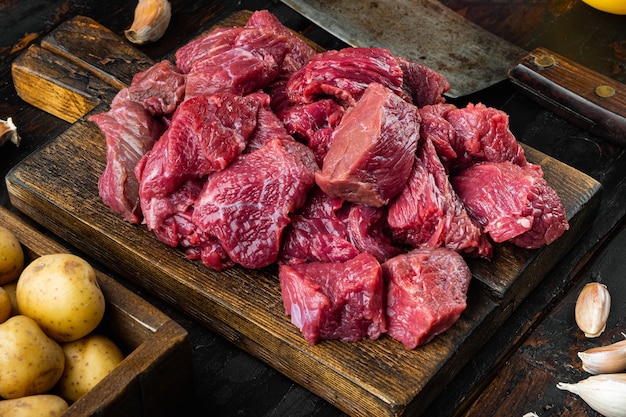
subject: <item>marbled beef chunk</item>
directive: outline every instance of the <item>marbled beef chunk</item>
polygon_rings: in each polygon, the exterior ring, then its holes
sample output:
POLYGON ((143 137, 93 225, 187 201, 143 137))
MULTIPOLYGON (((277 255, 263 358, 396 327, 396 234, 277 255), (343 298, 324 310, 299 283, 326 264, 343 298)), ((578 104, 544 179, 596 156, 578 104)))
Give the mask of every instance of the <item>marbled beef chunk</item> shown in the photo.
POLYGON ((209 175, 205 187, 196 202, 192 220, 202 231, 216 238, 232 260, 246 268, 260 268, 277 261, 279 253, 283 231, 290 221, 289 215, 305 203, 307 193, 314 184, 314 173, 318 168, 311 151, 304 145, 292 140, 286 141, 274 139, 257 151, 241 155, 223 170, 209 175))
POLYGON ((163 60, 145 71, 138 73, 134 76, 130 86, 119 91, 114 98, 111 105, 112 108, 129 101, 134 101, 142 104, 151 115, 156 116, 167 116, 173 114, 177 107, 183 99, 185 90, 185 77, 169 60, 163 60))
POLYGON ((316 175, 316 181, 320 188, 330 195, 340 197, 350 202, 378 207, 385 205, 392 198, 402 191, 411 171, 418 140, 420 118, 416 107, 400 98, 383 85, 373 83, 367 88, 359 102, 345 114, 333 134, 329 149, 323 163, 322 171, 316 175))
POLYGON ((382 264, 383 273, 387 287, 386 312, 387 324, 387 333, 393 338, 401 342, 406 348, 411 349, 429 342, 437 335, 449 329, 458 319, 466 307, 467 292, 471 278, 471 273, 465 261, 458 253, 445 248, 431 249, 416 249, 408 253, 399 255, 382 264))
MULTIPOLYGON (((147 153, 135 169, 135 173, 140 180, 140 194, 142 210, 148 213, 152 198, 166 197, 185 181, 205 176, 211 172, 223 169, 239 154, 245 149, 248 139, 255 129, 258 110, 261 104, 257 96, 242 97, 230 94, 219 94, 209 97, 199 97, 183 101, 173 116, 170 126, 150 152, 147 153)), ((151 230, 159 222, 146 217, 146 223, 151 230)))
POLYGON ((134 172, 135 166, 151 148, 166 128, 158 119, 151 116, 142 104, 134 101, 119 102, 118 105, 106 112, 90 116, 89 120, 96 123, 106 140, 106 151, 107 163, 104 171, 99 179, 98 186, 99 194, 105 204, 131 224, 139 223, 142 219, 139 196, 139 182, 134 172))
POLYGON ((385 332, 386 327, 383 306, 383 280, 381 266, 375 258, 368 254, 360 254, 348 261, 341 263, 329 263, 317 262, 279 266, 279 277, 285 313, 291 317, 291 322, 301 330, 304 339, 314 345, 323 339, 340 339, 346 342, 354 342, 365 338, 376 339, 385 332))
POLYGON ((231 48, 222 50, 216 53, 205 56, 201 59, 194 61, 186 77, 185 99, 205 95, 211 95, 217 93, 229 93, 241 95, 247 95, 265 87, 277 78, 280 73, 285 56, 289 50, 289 44, 285 36, 252 28, 247 28, 240 32, 231 48))
POLYGON ((510 162, 491 163, 486 162, 471 166, 452 177, 452 184, 472 217, 483 226, 485 231, 496 242, 510 241, 519 246, 532 249, 551 243, 563 234, 569 227, 564 207, 555 191, 545 180, 540 166, 528 163, 522 167, 510 162))
POLYGON ((341 198, 329 196, 315 186, 309 193, 305 205, 291 216, 291 222, 285 231, 283 239, 283 246, 280 254, 281 262, 291 264, 310 262, 345 262, 359 254, 359 250, 351 243, 347 223, 344 219, 338 217, 337 213, 345 203, 341 198))
POLYGON ((357 102, 371 83, 375 83, 383 85, 399 96, 410 100, 402 88, 403 78, 403 72, 395 57, 388 50, 380 48, 346 48, 339 50, 333 50, 317 54, 290 78, 286 87, 289 100, 293 103, 311 103, 321 98, 333 97, 341 104, 345 106, 352 106, 357 102))
POLYGON ((480 225, 472 220, 450 184, 448 176, 429 138, 421 138, 408 182, 402 192, 389 203, 387 221, 395 239, 415 248, 432 249, 443 246, 461 253, 490 258, 492 254, 492 246, 483 235, 480 225))

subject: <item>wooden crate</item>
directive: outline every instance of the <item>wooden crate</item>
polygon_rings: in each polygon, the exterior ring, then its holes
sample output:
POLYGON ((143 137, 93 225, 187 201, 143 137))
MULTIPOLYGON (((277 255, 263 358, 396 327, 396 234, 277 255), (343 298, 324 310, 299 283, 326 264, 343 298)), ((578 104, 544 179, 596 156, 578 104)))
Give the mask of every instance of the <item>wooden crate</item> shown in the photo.
MULTIPOLYGON (((125 358, 113 371, 91 390, 72 405, 63 416, 93 416, 172 416, 185 411, 190 402, 192 387, 192 372, 191 349, 187 331, 165 314, 106 274, 96 270, 97 278, 106 300, 105 316, 96 331, 112 339, 124 352, 125 358)), ((21 243, 25 253, 25 264, 44 254, 68 252, 67 248, 41 233, 4 207, 0 207, 0 224, 13 232, 21 243)))

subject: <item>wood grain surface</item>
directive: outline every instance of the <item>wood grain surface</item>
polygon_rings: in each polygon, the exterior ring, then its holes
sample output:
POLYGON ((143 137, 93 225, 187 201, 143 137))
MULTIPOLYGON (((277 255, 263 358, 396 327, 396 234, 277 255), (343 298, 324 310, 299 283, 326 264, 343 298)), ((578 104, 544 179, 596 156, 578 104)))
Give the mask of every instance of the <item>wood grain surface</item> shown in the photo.
MULTIPOLYGON (((67 131, 29 156, 8 174, 7 185, 12 205, 86 253, 200 321, 318 395, 353 416, 397 416, 421 412, 471 357, 587 229, 600 203, 601 185, 588 176, 529 147, 525 147, 528 159, 542 165, 548 182, 556 189, 566 208, 571 228, 562 238, 541 250, 527 251, 508 245, 497 245, 493 261, 475 261, 470 263, 474 278, 468 296, 468 308, 454 326, 426 346, 410 351, 386 336, 378 340, 353 343, 326 341, 314 346, 308 344, 284 314, 275 266, 253 271, 237 267, 217 272, 187 259, 182 251, 165 246, 143 227, 125 223, 102 203, 98 195, 97 182, 106 164, 104 139, 95 125, 80 117, 67 131)), ((115 89, 128 83, 138 69, 132 64, 140 55, 132 49, 115 50, 116 40, 105 27, 81 18, 66 23, 41 42, 43 50, 58 56, 55 61, 26 58, 28 54, 44 56, 44 51, 32 48, 13 65, 13 72, 25 75, 15 78, 16 89, 25 100, 32 85, 48 86, 64 93, 44 94, 39 90, 30 94, 49 97, 50 103, 41 100, 32 104, 46 110, 63 108, 62 103, 54 102, 56 97, 96 104, 91 112, 105 111, 115 89), (98 39, 110 40, 111 44, 98 44, 98 51, 91 51, 77 27, 86 23, 91 30, 104 32, 98 39), (101 50, 114 51, 116 66, 109 82, 106 56, 88 61, 83 55, 99 55, 101 50), (67 66, 74 71, 86 71, 88 83, 76 82, 76 77, 58 78, 59 67, 67 66), (47 79, 47 83, 35 84, 35 79, 47 79)), ((249 14, 243 13, 230 17, 229 22, 245 23, 249 14)))

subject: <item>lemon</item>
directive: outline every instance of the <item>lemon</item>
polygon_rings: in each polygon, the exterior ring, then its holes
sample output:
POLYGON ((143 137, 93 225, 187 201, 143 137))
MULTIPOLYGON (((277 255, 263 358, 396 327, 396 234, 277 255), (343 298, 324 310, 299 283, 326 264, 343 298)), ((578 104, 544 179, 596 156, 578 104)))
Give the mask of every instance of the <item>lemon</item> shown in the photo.
POLYGON ((626 1, 622 0, 582 0, 587 4, 599 10, 610 13, 622 15, 626 14, 626 1))

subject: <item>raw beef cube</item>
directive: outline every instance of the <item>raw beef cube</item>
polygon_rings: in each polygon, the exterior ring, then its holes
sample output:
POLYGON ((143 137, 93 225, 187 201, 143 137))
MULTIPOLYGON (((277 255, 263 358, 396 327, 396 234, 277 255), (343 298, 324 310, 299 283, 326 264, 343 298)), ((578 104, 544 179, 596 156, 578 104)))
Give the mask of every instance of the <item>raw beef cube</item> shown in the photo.
POLYGON ((418 63, 412 62, 400 57, 396 57, 403 72, 403 88, 416 106, 421 107, 445 102, 443 94, 450 90, 450 86, 448 81, 443 75, 428 67, 418 63))
POLYGON ((262 92, 258 92, 247 96, 257 98, 260 105, 257 116, 256 128, 249 138, 244 152, 248 153, 261 148, 272 139, 289 140, 293 140, 282 122, 270 107, 270 96, 262 92))
POLYGON ((347 207, 345 221, 347 223, 348 235, 352 243, 359 251, 373 255, 379 262, 383 262, 390 258, 405 251, 399 247, 394 245, 392 241, 392 236, 387 223, 387 211, 385 207, 374 207, 358 204, 347 203, 347 207))
POLYGON ((331 197, 321 191, 318 187, 314 187, 309 194, 304 206, 292 215, 292 220, 285 232, 280 256, 281 262, 291 264, 307 262, 343 262, 355 257, 359 252, 350 241, 346 223, 337 216, 337 212, 343 205, 343 200, 337 197, 331 197))
POLYGON ((283 60, 289 48, 286 37, 268 32, 264 32, 251 27, 240 33, 234 44, 231 48, 195 61, 187 74, 185 96, 186 100, 193 97, 218 93, 230 93, 240 95, 247 95, 265 87, 279 75, 283 60))
POLYGON ((141 222, 142 216, 139 202, 139 182, 133 171, 136 165, 140 160, 153 146, 155 142, 165 130, 165 126, 149 114, 142 104, 131 101, 120 104, 106 112, 90 116, 89 120, 96 124, 106 139, 106 147, 107 163, 104 171, 99 179, 98 186, 99 193, 103 201, 114 212, 122 216, 126 221, 134 224, 141 222))
POLYGON ((411 349, 429 342, 437 335, 449 329, 458 319, 466 307, 467 292, 471 278, 471 271, 459 253, 444 248, 432 249, 416 249, 404 254, 399 255, 382 264, 383 272, 387 288, 386 310, 387 332, 391 337, 401 342, 406 348, 411 349))
POLYGON ((285 313, 291 317, 291 322, 299 328, 304 338, 311 344, 316 344, 322 339, 340 339, 346 342, 353 342, 367 338, 375 340, 384 332, 386 327, 383 306, 383 284, 382 269, 378 261, 370 254, 361 254, 343 263, 327 263, 317 262, 279 266, 279 277, 285 313))
POLYGON ((451 178, 452 184, 472 217, 483 226, 485 231, 496 242, 510 241, 519 246, 531 249, 551 243, 563 234, 569 227, 564 207, 556 193, 545 180, 540 166, 528 163, 523 167, 507 162, 494 163, 486 162, 471 166, 451 178))
POLYGON ((419 108, 421 120, 420 129, 420 138, 431 141, 444 165, 447 169, 457 157, 457 153, 452 146, 455 140, 456 133, 450 122, 446 120, 445 115, 450 111, 457 107, 447 103, 439 103, 441 104, 429 105, 419 108))
POLYGON ((171 115, 183 98, 185 90, 185 78, 170 61, 163 60, 145 71, 138 73, 134 76, 130 86, 119 91, 114 98, 110 107, 114 107, 128 101, 135 101, 141 103, 148 111, 152 116, 158 116, 171 115))
POLYGON ((290 47, 284 59, 279 77, 286 78, 302 67, 305 63, 309 61, 316 52, 312 47, 297 36, 288 28, 281 23, 276 16, 266 10, 260 10, 254 12, 248 21, 245 26, 259 29, 285 36, 290 47))
POLYGON ((509 119, 507 114, 500 110, 479 104, 474 105, 470 103, 464 108, 456 108, 445 113, 445 118, 452 126, 455 132, 452 145, 458 157, 453 163, 455 171, 479 162, 499 162, 508 161, 520 165, 524 165, 526 161, 522 147, 517 142, 514 136, 509 129, 509 119))
POLYGON ((241 33, 248 29, 241 27, 235 27, 231 28, 218 28, 194 40, 179 48, 175 54, 177 68, 183 73, 188 73, 191 69, 194 63, 211 57, 233 48, 237 39, 241 33))
POLYGON ((241 155, 225 169, 209 176, 205 187, 196 202, 192 219, 203 231, 217 239, 229 256, 234 262, 247 268, 260 268, 275 262, 278 258, 282 233, 290 220, 289 215, 305 203, 307 193, 314 184, 314 172, 318 169, 311 151, 304 145, 292 140, 284 141, 274 139, 257 151, 241 155))
POLYGON ((419 115, 416 107, 400 98, 387 88, 379 84, 371 84, 357 104, 346 113, 333 134, 328 152, 323 163, 322 171, 316 174, 316 182, 320 188, 330 195, 339 197, 357 204, 365 204, 377 207, 387 204, 389 200, 402 191, 411 171, 419 135, 419 115))
POLYGON ((388 50, 380 48, 346 48, 317 54, 303 67, 290 77, 287 87, 287 93, 292 103, 311 103, 321 97, 328 96, 334 97, 341 105, 352 106, 357 102, 371 83, 381 84, 390 89, 401 98, 408 98, 402 89, 403 73, 395 57, 388 50))
MULTIPOLYGON (((174 114, 169 128, 136 168, 135 173, 140 180, 140 194, 142 209, 149 211, 148 206, 152 198, 166 196, 187 180, 204 176, 211 172, 223 169, 239 154, 245 149, 248 138, 255 129, 258 109, 260 105, 257 96, 241 97, 230 94, 220 94, 209 97, 199 97, 184 101, 174 114)), ((153 228, 154 224, 147 218, 148 227, 153 228)))
POLYGON ((387 221, 395 239, 416 248, 431 249, 443 246, 456 251, 488 258, 492 256, 492 247, 484 237, 480 225, 471 219, 460 200, 452 188, 444 168, 430 140, 421 138, 411 174, 403 191, 389 203, 387 221))

